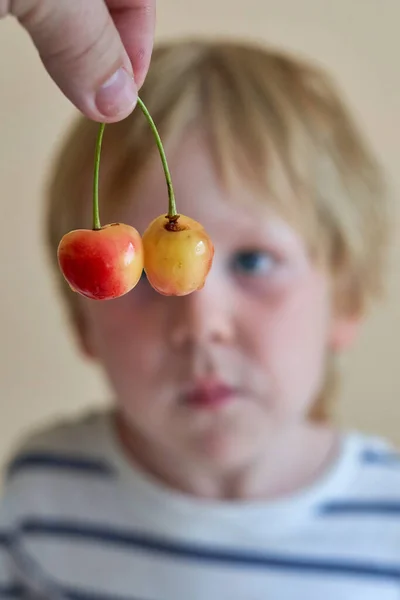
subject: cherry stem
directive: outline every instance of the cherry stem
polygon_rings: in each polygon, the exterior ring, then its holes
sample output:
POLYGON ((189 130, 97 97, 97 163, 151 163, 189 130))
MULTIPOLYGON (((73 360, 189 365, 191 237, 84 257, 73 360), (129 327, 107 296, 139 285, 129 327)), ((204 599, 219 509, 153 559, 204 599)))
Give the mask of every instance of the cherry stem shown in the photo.
MULTIPOLYGON (((170 173, 164 149, 159 133, 153 120, 147 108, 139 97, 137 102, 146 118, 154 135, 159 152, 166 180, 167 185, 169 202, 168 217, 171 221, 176 221, 178 216, 174 192, 170 173)), ((104 135, 105 123, 101 123, 98 132, 95 149, 94 173, 93 186, 93 229, 97 230, 101 229, 101 225, 99 213, 99 177, 100 159, 103 136, 104 135)))
POLYGON ((95 153, 94 175, 93 188, 93 229, 97 230, 101 229, 101 226, 99 214, 99 174, 100 158, 101 148, 105 125, 105 123, 101 123, 99 129, 96 142, 95 153))
POLYGON ((178 215, 176 207, 175 197, 170 172, 168 166, 166 157, 162 142, 155 124, 148 110, 142 100, 138 98, 137 102, 145 116, 153 132, 160 156, 163 167, 167 185, 169 202, 168 218, 175 221, 178 215))

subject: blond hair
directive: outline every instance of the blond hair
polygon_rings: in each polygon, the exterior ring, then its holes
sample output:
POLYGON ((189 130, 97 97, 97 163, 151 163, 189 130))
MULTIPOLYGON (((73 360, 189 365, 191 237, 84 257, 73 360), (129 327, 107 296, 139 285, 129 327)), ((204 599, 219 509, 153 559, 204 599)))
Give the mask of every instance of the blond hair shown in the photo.
MULTIPOLYGON (((385 188, 379 166, 355 125, 328 75, 314 65, 278 51, 242 42, 185 40, 161 44, 154 50, 150 70, 140 94, 155 122, 168 151, 169 144, 177 143, 190 127, 201 127, 209 141, 209 148, 222 179, 229 184, 237 174, 264 190, 264 199, 301 229, 314 256, 328 266, 333 278, 336 303, 340 310, 355 313, 363 313, 369 301, 383 292, 383 265, 388 234, 388 221, 385 188)), ((79 117, 62 146, 55 164, 48 191, 47 236, 54 266, 58 272, 56 253, 60 238, 70 230, 91 225, 87 218, 93 168, 93 155, 98 124, 79 117)), ((138 107, 126 120, 107 126, 103 144, 101 175, 101 203, 119 203, 124 197, 124 188, 136 178, 156 148, 145 118, 138 107)), ((78 298, 59 275, 72 314, 76 317, 79 311, 78 298)))

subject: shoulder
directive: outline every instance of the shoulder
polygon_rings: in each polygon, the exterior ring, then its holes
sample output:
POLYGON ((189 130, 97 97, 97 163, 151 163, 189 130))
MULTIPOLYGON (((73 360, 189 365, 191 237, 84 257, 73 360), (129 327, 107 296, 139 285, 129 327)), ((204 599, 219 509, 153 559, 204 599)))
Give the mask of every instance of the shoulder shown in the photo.
MULTIPOLYGON (((86 523, 99 517, 99 521, 111 519, 115 474, 107 440, 107 428, 108 414, 99 412, 72 419, 66 419, 31 432, 24 437, 11 454, 5 466, 0 504, 0 581, 4 570, 11 564, 14 575, 15 568, 30 590, 37 573, 40 580, 42 570, 55 571, 68 567, 69 561, 65 561, 65 530, 69 531, 72 538, 80 523, 86 523)), ((49 597, 46 584, 46 592, 43 596, 49 597)))
POLYGON ((29 432, 18 444, 9 457, 5 468, 7 478, 15 474, 21 469, 48 464, 56 464, 59 458, 58 466, 62 467, 63 462, 67 463, 68 459, 77 464, 81 458, 83 464, 92 462, 100 464, 101 459, 106 459, 107 453, 103 441, 105 431, 104 427, 107 417, 107 412, 90 412, 75 418, 60 420, 50 425, 44 426, 29 432))
POLYGON ((396 466, 400 466, 400 450, 392 441, 387 438, 358 432, 353 435, 357 438, 360 451, 360 456, 361 464, 368 465, 396 466))
POLYGON ((14 515, 41 504, 50 508, 49 503, 59 497, 66 497, 84 484, 87 491, 95 483, 108 481, 114 476, 114 471, 108 450, 105 425, 108 413, 99 411, 70 420, 66 419, 31 432, 21 441, 11 454, 4 468, 2 506, 4 511, 6 504, 14 515))
POLYGON ((338 513, 357 512, 357 507, 361 511, 379 514, 390 511, 400 514, 400 451, 390 440, 356 431, 347 434, 340 463, 343 477, 337 480, 342 484, 332 490, 332 512, 338 513))

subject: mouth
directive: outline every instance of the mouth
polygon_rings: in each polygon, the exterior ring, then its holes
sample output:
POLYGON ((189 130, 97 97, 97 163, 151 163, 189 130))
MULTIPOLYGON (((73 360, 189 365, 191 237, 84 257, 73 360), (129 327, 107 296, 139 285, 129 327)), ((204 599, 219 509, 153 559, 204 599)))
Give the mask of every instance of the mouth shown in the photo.
POLYGON ((184 395, 184 400, 185 404, 195 408, 210 410, 212 409, 216 409, 234 400, 237 395, 238 391, 236 388, 221 382, 210 381, 206 381, 197 384, 184 395))

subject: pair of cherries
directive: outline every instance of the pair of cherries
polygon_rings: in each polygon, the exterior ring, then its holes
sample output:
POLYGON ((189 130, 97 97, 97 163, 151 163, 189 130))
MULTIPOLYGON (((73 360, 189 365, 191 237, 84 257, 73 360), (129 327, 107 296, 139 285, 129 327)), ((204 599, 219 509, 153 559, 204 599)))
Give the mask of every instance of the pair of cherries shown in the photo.
POLYGON ((202 225, 189 217, 177 213, 172 183, 163 147, 156 127, 143 101, 139 98, 138 103, 148 121, 153 132, 162 162, 167 184, 169 203, 168 213, 160 215, 151 222, 142 237, 134 227, 123 223, 114 223, 101 226, 99 216, 98 187, 101 146, 105 125, 101 123, 96 145, 93 194, 93 228, 73 230, 63 236, 58 247, 58 261, 62 273, 72 290, 86 297, 96 300, 108 300, 120 297, 132 290, 138 283, 144 271, 151 286, 160 294, 180 296, 189 294, 202 288, 212 265, 214 254, 214 245, 202 225))

